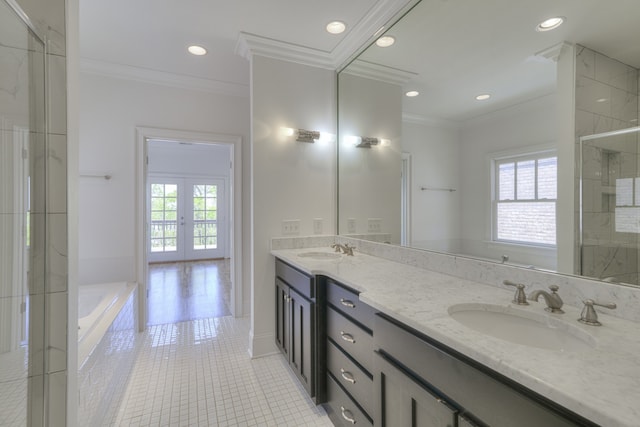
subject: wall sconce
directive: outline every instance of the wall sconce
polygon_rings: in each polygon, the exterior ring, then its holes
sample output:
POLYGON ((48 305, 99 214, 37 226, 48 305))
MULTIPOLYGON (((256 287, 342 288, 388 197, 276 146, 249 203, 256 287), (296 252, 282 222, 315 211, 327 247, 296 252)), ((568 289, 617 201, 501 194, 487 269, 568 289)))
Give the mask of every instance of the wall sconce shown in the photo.
POLYGON ((285 136, 291 136, 296 135, 296 141, 301 142, 305 142, 312 143, 321 138, 321 133, 318 131, 311 131, 303 129, 283 128, 285 136))
POLYGON ((389 140, 373 137, 351 136, 346 136, 346 142, 353 145, 357 148, 370 148, 373 146, 379 145, 383 146, 385 145, 389 145, 390 141, 389 140))

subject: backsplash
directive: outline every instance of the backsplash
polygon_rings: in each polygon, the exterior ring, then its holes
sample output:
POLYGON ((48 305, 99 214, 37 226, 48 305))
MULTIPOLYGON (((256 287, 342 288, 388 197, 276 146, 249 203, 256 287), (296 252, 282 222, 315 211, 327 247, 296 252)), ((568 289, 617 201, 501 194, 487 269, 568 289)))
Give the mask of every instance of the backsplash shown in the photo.
POLYGON ((328 247, 335 242, 357 246, 356 257, 358 252, 425 269, 438 272, 492 286, 507 288, 502 283, 505 279, 525 284, 527 293, 537 289, 544 289, 553 284, 560 286, 559 293, 566 304, 576 307, 582 307, 582 300, 591 299, 603 303, 614 302, 618 305, 616 310, 599 309, 600 313, 630 320, 640 322, 640 288, 625 286, 551 272, 512 266, 486 261, 374 242, 349 238, 342 236, 311 236, 313 237, 273 238, 271 249, 294 249, 328 247))

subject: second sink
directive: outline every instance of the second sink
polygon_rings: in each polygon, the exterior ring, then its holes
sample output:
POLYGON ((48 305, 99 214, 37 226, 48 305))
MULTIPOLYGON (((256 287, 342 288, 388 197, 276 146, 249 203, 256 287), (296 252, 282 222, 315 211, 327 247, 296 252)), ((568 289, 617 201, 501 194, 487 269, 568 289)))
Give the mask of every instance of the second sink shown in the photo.
POLYGON ((579 328, 553 317, 525 310, 516 309, 512 307, 477 303, 452 305, 448 310, 450 316, 463 325, 482 333, 517 344, 557 351, 583 351, 595 347, 596 342, 593 337, 579 328))

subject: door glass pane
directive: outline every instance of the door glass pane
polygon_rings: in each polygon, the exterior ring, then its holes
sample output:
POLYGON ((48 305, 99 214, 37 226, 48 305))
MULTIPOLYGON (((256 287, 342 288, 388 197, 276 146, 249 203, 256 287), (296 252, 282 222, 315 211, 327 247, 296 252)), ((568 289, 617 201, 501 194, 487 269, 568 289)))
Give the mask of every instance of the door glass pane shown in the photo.
POLYGON ((175 252, 177 249, 177 235, 178 231, 177 214, 177 208, 178 186, 175 184, 167 184, 155 183, 151 185, 151 219, 150 224, 151 252, 175 252))
POLYGON ((217 195, 217 185, 206 185, 200 184, 193 186, 193 218, 194 222, 193 227, 193 250, 217 249, 217 208, 218 204, 217 195))

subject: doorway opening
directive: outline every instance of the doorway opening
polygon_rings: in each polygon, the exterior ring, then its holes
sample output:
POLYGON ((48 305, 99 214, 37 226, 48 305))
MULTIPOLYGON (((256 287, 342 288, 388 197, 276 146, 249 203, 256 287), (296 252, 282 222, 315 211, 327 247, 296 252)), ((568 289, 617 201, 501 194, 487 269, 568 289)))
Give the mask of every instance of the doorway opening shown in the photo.
POLYGON ((138 278, 140 289, 140 329, 153 325, 232 315, 239 317, 242 313, 242 288, 240 280, 240 219, 239 188, 240 171, 234 166, 239 165, 240 138, 227 136, 155 129, 138 128, 138 251, 138 278))

